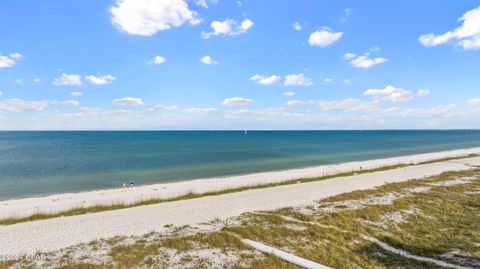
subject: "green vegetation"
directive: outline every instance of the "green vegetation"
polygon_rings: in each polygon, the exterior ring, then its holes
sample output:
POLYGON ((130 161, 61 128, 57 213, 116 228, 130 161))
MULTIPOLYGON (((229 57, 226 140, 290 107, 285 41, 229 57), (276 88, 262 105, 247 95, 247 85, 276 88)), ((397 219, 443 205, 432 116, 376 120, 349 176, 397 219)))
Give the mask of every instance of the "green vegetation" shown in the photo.
MULTIPOLYGON (((89 207, 85 207, 75 208, 65 211, 53 214, 38 213, 27 217, 19 218, 14 217, 10 218, 0 219, 0 225, 9 225, 22 222, 32 221, 67 216, 71 216, 105 211, 121 209, 145 205, 155 204, 204 197, 213 196, 255 189, 266 188, 285 185, 303 183, 328 179, 345 176, 350 176, 360 174, 369 173, 388 170, 410 166, 416 164, 399 164, 397 165, 386 166, 374 169, 368 169, 352 172, 341 173, 333 175, 311 178, 295 179, 277 183, 265 184, 253 186, 248 186, 211 192, 201 193, 189 193, 185 195, 167 199, 153 199, 141 201, 136 203, 125 204, 100 205, 89 207)), ((422 164, 438 162, 459 159, 476 157, 480 156, 475 154, 469 154, 471 155, 451 158, 447 158, 421 163, 422 164)))
MULTIPOLYGON (((443 268, 427 262, 421 262, 387 251, 366 239, 368 235, 394 247, 418 256, 427 257, 465 267, 480 267, 480 168, 471 171, 449 172, 428 178, 399 183, 386 184, 375 189, 347 193, 325 199, 305 208, 286 208, 274 211, 246 213, 236 219, 235 224, 225 226, 218 231, 201 233, 195 232, 193 227, 174 227, 172 235, 163 235, 153 232, 137 239, 132 243, 126 243, 125 238, 116 238, 112 240, 100 240, 78 247, 85 252, 85 246, 101 248, 107 246, 107 262, 103 267, 128 268, 141 267, 166 268, 175 266, 185 268, 298 268, 275 257, 258 253, 241 243, 240 239, 246 238, 264 243, 334 268, 443 268), (211 257, 223 257, 220 263, 214 264, 211 257), (210 253, 211 256, 201 256, 202 252, 210 253)), ((93 260, 90 264, 83 263, 62 265, 58 268, 94 268, 99 265, 93 260)))

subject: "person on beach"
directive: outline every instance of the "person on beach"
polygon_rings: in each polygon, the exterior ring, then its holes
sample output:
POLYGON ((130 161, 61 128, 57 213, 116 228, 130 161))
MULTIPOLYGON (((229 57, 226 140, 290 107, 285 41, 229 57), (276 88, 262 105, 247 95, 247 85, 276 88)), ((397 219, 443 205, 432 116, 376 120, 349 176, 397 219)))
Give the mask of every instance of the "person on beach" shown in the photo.
POLYGON ((134 181, 132 179, 130 182, 130 187, 133 187, 134 185, 134 181))
POLYGON ((122 188, 127 188, 128 187, 127 183, 124 182, 122 186, 124 187, 122 188))

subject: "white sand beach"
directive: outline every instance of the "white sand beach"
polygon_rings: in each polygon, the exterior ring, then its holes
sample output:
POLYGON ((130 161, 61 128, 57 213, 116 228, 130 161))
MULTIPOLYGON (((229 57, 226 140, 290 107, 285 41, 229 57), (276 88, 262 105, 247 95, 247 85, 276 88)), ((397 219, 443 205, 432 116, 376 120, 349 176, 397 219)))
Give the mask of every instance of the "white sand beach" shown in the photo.
POLYGON ((480 154, 480 148, 463 149, 380 159, 362 161, 285 170, 233 176, 209 178, 184 181, 137 186, 132 188, 120 188, 71 193, 54 194, 48 196, 6 200, 0 202, 0 219, 13 217, 18 218, 32 215, 36 213, 55 213, 65 211, 72 208, 87 207, 98 205, 127 204, 152 199, 159 199, 176 197, 190 193, 203 193, 237 188, 247 186, 254 186, 282 182, 294 179, 319 177, 329 175, 371 169, 400 164, 413 164, 446 158, 465 156, 471 154, 480 154))
MULTIPOLYGON (((38 251, 42 252, 58 250, 76 244, 89 242, 93 240, 115 236, 141 235, 153 231, 163 231, 166 224, 172 224, 176 226, 204 223, 216 219, 224 219, 248 212, 262 210, 273 210, 278 208, 304 206, 323 198, 357 190, 369 189, 386 183, 399 182, 426 177, 448 171, 456 171, 467 170, 480 165, 480 157, 437 162, 350 176, 340 177, 325 180, 238 192, 192 199, 75 216, 20 223, 0 227, 0 255, 26 254, 38 251)), ((354 170, 359 168, 366 169, 401 163, 414 163, 443 158, 478 153, 480 149, 471 149, 418 155, 329 166, 325 166, 240 176, 145 186, 125 190, 121 189, 71 194, 54 195, 46 197, 4 201, 1 207, 3 212, 20 212, 24 210, 33 210, 34 205, 44 210, 51 206, 50 213, 74 206, 82 199, 92 204, 102 202, 123 201, 133 201, 155 197, 170 197, 190 191, 201 192, 281 181, 296 178, 312 177, 354 170), (75 198, 77 202, 69 202, 75 198)))

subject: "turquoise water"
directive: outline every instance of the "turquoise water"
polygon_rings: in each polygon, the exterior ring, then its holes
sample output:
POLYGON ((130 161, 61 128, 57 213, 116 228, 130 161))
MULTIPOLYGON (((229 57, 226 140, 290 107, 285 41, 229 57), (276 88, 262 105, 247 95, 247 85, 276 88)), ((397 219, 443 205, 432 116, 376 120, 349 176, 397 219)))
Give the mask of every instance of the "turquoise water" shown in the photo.
POLYGON ((125 181, 133 178, 137 184, 141 184, 256 172, 334 163, 405 155, 471 147, 480 147, 480 131, 455 130, 457 131, 249 131, 246 136, 244 131, 127 131, 111 132, 107 131, 23 132, 12 131, 0 132, 0 200, 4 199, 92 189, 118 187, 125 181))

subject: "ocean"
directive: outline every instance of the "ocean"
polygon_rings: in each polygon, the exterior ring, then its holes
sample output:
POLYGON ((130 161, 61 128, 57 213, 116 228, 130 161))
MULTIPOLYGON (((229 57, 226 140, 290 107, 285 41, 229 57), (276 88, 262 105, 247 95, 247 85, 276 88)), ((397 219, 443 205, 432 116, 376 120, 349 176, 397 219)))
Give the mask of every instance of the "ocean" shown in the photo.
POLYGON ((73 192, 96 189, 120 187, 123 182, 134 180, 136 184, 154 183, 285 169, 327 164, 398 156, 473 147, 480 147, 480 131, 469 130, 339 131, 250 131, 246 132, 242 131, 8 131, 0 132, 0 200, 65 192, 73 192))

